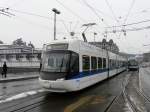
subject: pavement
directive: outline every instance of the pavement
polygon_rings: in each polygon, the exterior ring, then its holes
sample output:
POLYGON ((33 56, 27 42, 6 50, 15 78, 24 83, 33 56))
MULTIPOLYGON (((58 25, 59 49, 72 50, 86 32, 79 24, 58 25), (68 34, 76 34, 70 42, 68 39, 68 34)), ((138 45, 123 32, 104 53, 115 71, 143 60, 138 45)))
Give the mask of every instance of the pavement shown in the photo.
POLYGON ((34 79, 39 77, 39 73, 37 72, 32 72, 26 73, 28 72, 24 73, 15 73, 17 74, 12 73, 8 73, 6 78, 2 78, 2 75, 0 78, 0 83, 5 82, 17 81, 30 79, 34 79))

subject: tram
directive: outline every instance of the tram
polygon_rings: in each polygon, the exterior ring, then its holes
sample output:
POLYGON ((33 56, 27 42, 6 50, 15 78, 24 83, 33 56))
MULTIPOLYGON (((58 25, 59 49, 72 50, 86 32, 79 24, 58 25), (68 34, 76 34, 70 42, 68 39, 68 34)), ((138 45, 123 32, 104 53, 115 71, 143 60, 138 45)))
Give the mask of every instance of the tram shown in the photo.
POLYGON ((122 56, 100 48, 90 44, 89 43, 78 40, 67 40, 59 41, 57 40, 50 43, 51 44, 46 44, 44 48, 43 47, 42 60, 42 65, 39 80, 40 83, 46 90, 54 92, 63 92, 78 91, 95 84, 101 81, 111 77, 119 73, 124 71, 127 67, 126 66, 127 60, 126 58, 122 56))
POLYGON ((135 60, 137 59, 130 59, 128 62, 128 70, 131 71, 139 71, 139 65, 137 61, 135 60))

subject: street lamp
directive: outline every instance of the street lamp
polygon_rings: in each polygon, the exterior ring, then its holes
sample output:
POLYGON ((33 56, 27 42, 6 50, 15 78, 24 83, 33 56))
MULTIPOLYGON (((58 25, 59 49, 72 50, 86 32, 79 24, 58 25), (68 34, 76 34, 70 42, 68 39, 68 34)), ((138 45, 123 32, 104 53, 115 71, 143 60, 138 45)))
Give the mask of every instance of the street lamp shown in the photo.
POLYGON ((56 40, 56 14, 60 14, 60 10, 59 12, 56 8, 53 8, 52 10, 54 13, 54 40, 56 40))
POLYGON ((98 33, 94 32, 94 43, 95 41, 95 37, 97 34, 98 33))

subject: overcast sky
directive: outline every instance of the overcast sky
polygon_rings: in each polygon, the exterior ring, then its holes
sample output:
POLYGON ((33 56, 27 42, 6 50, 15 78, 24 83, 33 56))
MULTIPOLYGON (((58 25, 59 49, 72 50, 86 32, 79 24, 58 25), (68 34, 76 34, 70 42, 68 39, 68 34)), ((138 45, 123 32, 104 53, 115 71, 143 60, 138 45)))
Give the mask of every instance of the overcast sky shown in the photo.
MULTIPOLYGON (((57 39, 62 39, 63 37, 70 38, 69 32, 73 31, 77 34, 74 35, 79 38, 77 39, 82 39, 81 34, 85 27, 80 27, 84 24, 89 23, 96 23, 96 25, 88 29, 86 33, 88 41, 94 41, 93 31, 97 33, 96 37, 96 41, 100 41, 105 38, 103 34, 107 31, 120 30, 124 29, 124 27, 118 27, 106 28, 109 27, 138 22, 148 20, 150 19, 150 5, 149 0, 0 0, 0 7, 9 7, 8 13, 9 12, 15 15, 10 17, 0 14, 0 39, 5 43, 10 44, 14 40, 21 37, 24 41, 29 42, 31 41, 37 48, 41 48, 44 43, 47 43, 53 40, 53 15, 52 8, 56 8, 60 10, 61 14, 57 16, 57 39)), ((150 44, 150 29, 144 29, 137 31, 127 31, 126 36, 124 36, 124 33, 116 32, 118 33, 107 33, 107 40, 112 39, 116 42, 120 49, 120 51, 131 53, 141 53, 146 52, 150 50, 150 46, 142 46, 150 44)), ((150 22, 143 23, 126 26, 125 29, 133 29, 145 27, 149 26, 150 22)))

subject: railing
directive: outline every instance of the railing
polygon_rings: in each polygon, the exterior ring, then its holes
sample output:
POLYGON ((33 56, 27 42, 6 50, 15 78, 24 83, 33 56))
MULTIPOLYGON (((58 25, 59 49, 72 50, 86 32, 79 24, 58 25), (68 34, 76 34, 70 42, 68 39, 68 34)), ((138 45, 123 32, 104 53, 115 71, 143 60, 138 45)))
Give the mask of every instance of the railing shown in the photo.
MULTIPOLYGON (((11 67, 22 68, 39 68, 40 66, 40 61, 8 61, 6 62, 7 66, 11 68, 11 67)), ((0 67, 2 67, 4 62, 0 61, 0 67)))

